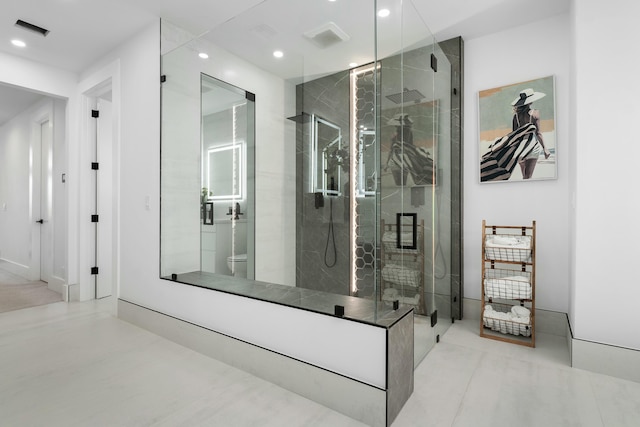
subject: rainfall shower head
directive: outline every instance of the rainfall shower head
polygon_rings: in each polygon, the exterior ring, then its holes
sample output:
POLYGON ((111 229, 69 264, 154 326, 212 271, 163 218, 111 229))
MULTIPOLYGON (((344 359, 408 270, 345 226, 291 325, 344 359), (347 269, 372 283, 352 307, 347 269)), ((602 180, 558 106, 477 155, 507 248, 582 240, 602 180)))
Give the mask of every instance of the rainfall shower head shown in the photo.
POLYGON ((303 112, 295 116, 290 117, 286 118, 300 124, 308 123, 311 117, 312 116, 307 113, 303 112))
POLYGON ((390 100, 396 104, 400 104, 412 102, 417 102, 423 99, 425 97, 422 93, 415 89, 411 90, 404 88, 403 92, 385 96, 390 100))

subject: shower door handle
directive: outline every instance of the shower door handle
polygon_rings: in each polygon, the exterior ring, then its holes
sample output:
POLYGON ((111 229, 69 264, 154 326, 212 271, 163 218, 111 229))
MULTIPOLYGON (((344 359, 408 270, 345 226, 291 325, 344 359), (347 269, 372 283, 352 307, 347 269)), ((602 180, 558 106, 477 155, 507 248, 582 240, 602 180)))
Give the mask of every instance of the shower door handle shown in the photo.
POLYGON ((413 250, 417 249, 417 213, 396 213, 396 245, 398 249, 409 249, 413 250), (411 218, 411 240, 410 244, 406 244, 407 240, 402 238, 404 233, 401 231, 406 227, 403 221, 403 217, 407 217, 411 218))
POLYGON ((44 222, 44 220, 42 219, 40 219, 36 221, 36 223, 43 224, 44 222))

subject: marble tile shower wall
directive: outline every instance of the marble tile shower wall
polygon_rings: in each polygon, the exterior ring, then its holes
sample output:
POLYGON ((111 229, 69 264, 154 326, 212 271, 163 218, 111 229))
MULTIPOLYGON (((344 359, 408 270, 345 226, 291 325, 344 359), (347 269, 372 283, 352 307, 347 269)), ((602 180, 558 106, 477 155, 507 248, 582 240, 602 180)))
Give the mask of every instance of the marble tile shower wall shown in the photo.
MULTIPOLYGON (((349 295, 350 261, 349 250, 349 195, 345 188, 349 175, 348 167, 343 167, 341 179, 342 185, 342 195, 329 198, 325 196, 324 207, 316 208, 314 195, 311 189, 311 141, 309 122, 305 122, 297 125, 297 139, 296 171, 297 175, 296 274, 297 286, 337 294, 349 295), (334 228, 330 236, 330 226, 334 228)), ((343 144, 349 144, 349 71, 344 71, 298 85, 296 92, 297 112, 316 115, 337 125, 342 129, 343 144)))

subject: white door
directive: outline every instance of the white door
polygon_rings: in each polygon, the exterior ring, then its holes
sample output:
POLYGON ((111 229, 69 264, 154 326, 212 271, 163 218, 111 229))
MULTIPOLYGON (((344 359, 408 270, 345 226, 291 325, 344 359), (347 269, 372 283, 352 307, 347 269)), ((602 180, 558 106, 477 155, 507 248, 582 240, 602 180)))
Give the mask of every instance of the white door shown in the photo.
POLYGON ((47 114, 45 119, 41 116, 35 118, 31 125, 31 155, 30 190, 32 194, 31 218, 33 222, 31 245, 31 261, 29 275, 30 280, 40 280, 48 283, 51 279, 53 262, 52 227, 52 193, 51 189, 52 177, 52 126, 50 118, 47 114))
POLYGON ((40 124, 40 146, 41 150, 40 155, 41 160, 40 169, 40 222, 40 265, 40 280, 46 282, 50 282, 53 268, 53 254, 52 221, 53 217, 52 212, 53 208, 52 193, 53 167, 52 144, 52 128, 50 120, 46 120, 40 124))
POLYGON ((97 139, 96 150, 99 167, 97 172, 96 199, 96 212, 99 217, 96 236, 96 264, 99 268, 96 278, 96 298, 104 298, 112 295, 113 284, 115 276, 114 272, 113 253, 113 153, 112 145, 113 139, 112 102, 99 98, 97 102, 97 109, 100 113, 97 119, 97 139))

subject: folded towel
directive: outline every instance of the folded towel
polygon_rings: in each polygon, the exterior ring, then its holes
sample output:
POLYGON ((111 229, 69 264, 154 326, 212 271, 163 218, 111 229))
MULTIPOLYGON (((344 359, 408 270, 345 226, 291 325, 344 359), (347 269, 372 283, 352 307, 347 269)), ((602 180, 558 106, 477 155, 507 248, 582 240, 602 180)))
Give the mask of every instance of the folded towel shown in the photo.
POLYGON ((531 245, 531 236, 498 236, 500 235, 493 236, 489 235, 491 236, 487 236, 486 244, 492 246, 514 247, 523 248, 529 248, 531 245))
POLYGON ((514 237, 496 236, 490 235, 486 237, 485 244, 485 252, 487 259, 488 259, 523 262, 527 262, 530 257, 531 251, 531 236, 518 236, 514 237))
MULTIPOLYGON (((382 241, 385 242, 393 243, 397 242, 397 236, 396 232, 387 232, 383 234, 382 241)), ((409 232, 404 232, 406 233, 401 233, 400 237, 402 242, 407 244, 411 244, 413 240, 413 233, 409 232)))
POLYGON ((420 296, 421 295, 417 294, 413 297, 402 297, 401 299, 403 303, 408 304, 414 305, 418 305, 420 301, 420 296))
POLYGON ((521 242, 517 238, 513 237, 501 236, 495 236, 492 241, 493 244, 500 245, 515 245, 521 242))
POLYGON ((384 293, 383 292, 384 297, 394 297, 398 295, 398 290, 394 288, 385 288, 384 293))
POLYGON ((486 279, 485 282, 485 293, 487 297, 493 298, 516 299, 530 299, 532 294, 532 290, 527 277, 521 276, 510 276, 510 277, 486 279))

